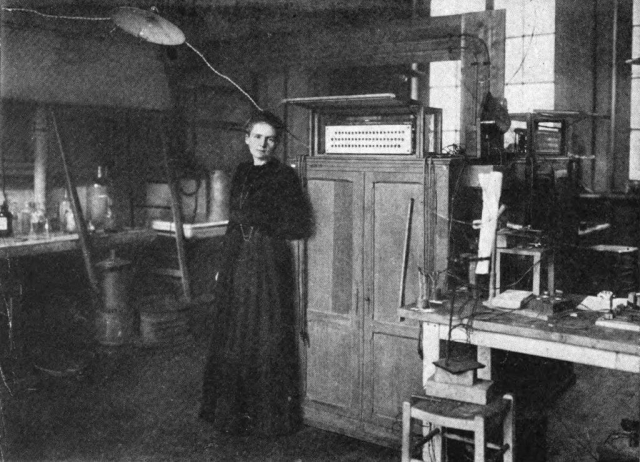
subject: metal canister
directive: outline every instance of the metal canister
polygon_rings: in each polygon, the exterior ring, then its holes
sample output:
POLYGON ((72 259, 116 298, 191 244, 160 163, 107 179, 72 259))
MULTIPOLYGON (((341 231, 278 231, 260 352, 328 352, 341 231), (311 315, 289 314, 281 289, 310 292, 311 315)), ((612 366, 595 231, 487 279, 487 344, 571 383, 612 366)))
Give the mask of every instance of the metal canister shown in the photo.
POLYGON ((210 178, 211 188, 208 221, 211 222, 223 221, 228 220, 229 210, 230 186, 230 180, 227 174, 219 170, 217 170, 212 173, 210 178))
POLYGON ((134 335, 135 317, 129 302, 129 290, 131 262, 118 258, 113 251, 109 258, 100 262, 96 265, 100 270, 101 278, 102 306, 96 316, 96 336, 99 343, 107 345, 120 345, 129 342, 134 335))

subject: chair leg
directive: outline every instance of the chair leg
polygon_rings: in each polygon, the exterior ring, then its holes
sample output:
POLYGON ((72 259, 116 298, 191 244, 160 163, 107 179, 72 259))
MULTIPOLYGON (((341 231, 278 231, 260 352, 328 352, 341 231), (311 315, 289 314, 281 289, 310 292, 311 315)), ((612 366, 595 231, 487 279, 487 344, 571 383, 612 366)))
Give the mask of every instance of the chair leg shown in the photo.
POLYGON ((411 404, 405 401, 403 404, 402 434, 402 445, 401 462, 410 462, 411 458, 411 404))
MULTIPOLYGON (((433 426, 432 431, 436 429, 439 430, 428 443, 423 446, 422 451, 422 460, 434 462, 441 462, 444 460, 443 455, 443 450, 442 445, 444 442, 442 435, 442 427, 433 426), (431 457, 433 454, 434 458, 431 457)), ((429 427, 424 427, 424 433, 429 433, 429 427)))
POLYGON ((475 416, 474 421, 474 462, 486 462, 485 454, 486 450, 485 441, 485 422, 483 416, 475 416))
POLYGON ((503 462, 515 462, 515 456, 516 445, 515 438, 515 401, 513 395, 507 393, 503 398, 510 401, 510 407, 503 422, 503 444, 509 444, 509 450, 503 455, 503 462))

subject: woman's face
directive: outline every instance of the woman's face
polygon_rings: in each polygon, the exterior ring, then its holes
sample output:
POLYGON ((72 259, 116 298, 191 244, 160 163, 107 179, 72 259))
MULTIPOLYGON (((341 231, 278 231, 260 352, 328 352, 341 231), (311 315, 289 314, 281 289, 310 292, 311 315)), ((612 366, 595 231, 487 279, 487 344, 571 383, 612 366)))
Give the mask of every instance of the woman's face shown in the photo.
POLYGON ((258 122, 252 126, 250 133, 245 136, 245 142, 248 146, 255 165, 262 165, 272 156, 277 144, 277 133, 274 127, 267 123, 263 122, 258 122))

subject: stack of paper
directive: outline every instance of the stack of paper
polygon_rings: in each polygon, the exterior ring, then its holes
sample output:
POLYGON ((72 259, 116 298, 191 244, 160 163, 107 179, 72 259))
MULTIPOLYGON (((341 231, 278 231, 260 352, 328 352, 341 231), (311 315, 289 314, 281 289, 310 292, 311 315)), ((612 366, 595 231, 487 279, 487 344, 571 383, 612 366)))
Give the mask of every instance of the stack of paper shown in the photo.
POLYGON ((508 289, 490 300, 490 306, 494 308, 503 309, 521 309, 527 301, 535 295, 530 291, 508 289))

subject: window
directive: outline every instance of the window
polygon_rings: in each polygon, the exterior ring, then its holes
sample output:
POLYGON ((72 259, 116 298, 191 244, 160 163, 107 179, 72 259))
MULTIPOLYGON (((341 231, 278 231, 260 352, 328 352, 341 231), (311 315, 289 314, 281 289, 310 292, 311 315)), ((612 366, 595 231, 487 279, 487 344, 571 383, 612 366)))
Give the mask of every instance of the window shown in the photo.
MULTIPOLYGON (((554 109, 555 99, 555 16, 556 0, 495 0, 495 9, 506 9, 505 74, 505 95, 510 113, 529 112, 535 109, 554 109)), ((443 147, 460 141, 460 111, 461 91, 466 91, 460 88, 460 63, 453 62, 434 62, 430 64, 430 106, 443 108, 443 147)), ((440 16, 481 11, 485 10, 485 0, 467 0, 463 1, 440 0, 431 0, 431 16, 440 16)), ((638 146, 640 150, 640 114, 638 119, 638 146)))
POLYGON ((430 64, 429 84, 430 106, 442 109, 442 147, 445 149, 453 144, 460 144, 460 138, 461 75, 461 65, 460 61, 444 61, 440 62, 434 62, 430 64))
POLYGON ((431 0, 431 16, 441 16, 483 11, 485 10, 486 0, 466 0, 462 1, 442 0, 431 0))
POLYGON ((505 72, 505 94, 510 112, 530 112, 535 109, 554 109, 555 33, 555 0, 495 0, 495 9, 506 9, 505 72))

